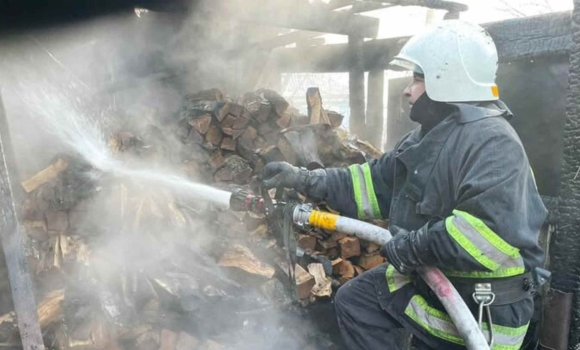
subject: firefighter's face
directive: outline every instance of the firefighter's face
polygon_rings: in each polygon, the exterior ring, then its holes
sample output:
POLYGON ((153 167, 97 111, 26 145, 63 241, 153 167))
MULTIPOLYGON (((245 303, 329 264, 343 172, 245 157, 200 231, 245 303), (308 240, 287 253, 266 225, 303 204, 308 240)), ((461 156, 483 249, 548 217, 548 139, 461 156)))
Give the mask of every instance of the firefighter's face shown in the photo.
POLYGON ((411 105, 415 103, 418 98, 425 92, 425 83, 423 77, 415 74, 411 83, 406 87, 404 91, 404 95, 408 98, 411 105))

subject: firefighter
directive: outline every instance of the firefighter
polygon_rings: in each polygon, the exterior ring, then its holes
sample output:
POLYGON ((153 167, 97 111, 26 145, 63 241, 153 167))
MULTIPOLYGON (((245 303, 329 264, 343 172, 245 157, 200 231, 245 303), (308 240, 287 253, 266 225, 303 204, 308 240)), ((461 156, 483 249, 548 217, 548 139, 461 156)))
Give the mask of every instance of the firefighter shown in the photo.
POLYGON ((362 165, 309 171, 283 162, 269 163, 264 170, 263 177, 266 188, 280 187, 293 188, 315 201, 323 201, 343 215, 360 219, 387 219, 394 238, 380 249, 387 263, 365 272, 343 285, 336 294, 335 307, 341 334, 348 349, 398 349, 396 331, 402 328, 412 332, 422 348, 445 349, 465 349, 464 343, 439 301, 414 270, 422 266, 434 266, 442 270, 459 292, 477 319, 482 318, 481 328, 493 349, 510 350, 520 349, 534 310, 532 272, 543 263, 544 253, 538 244, 539 233, 547 213, 538 193, 533 174, 520 139, 508 121, 513 115, 500 99, 495 80, 498 63, 497 50, 490 35, 481 26, 458 20, 449 20, 440 23, 411 38, 391 64, 413 71, 413 80, 404 92, 411 105, 410 118, 421 126, 403 137, 393 149, 379 158, 362 165))

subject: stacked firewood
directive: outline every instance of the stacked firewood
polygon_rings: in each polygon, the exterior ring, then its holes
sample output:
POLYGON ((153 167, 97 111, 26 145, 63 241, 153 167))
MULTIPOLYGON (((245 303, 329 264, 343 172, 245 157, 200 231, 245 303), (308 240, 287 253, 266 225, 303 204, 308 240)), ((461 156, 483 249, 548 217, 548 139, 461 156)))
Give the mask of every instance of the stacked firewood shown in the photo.
MULTIPOLYGON (((292 307, 292 294, 305 306, 319 298, 328 299, 341 284, 383 262, 378 245, 339 233, 330 233, 315 229, 305 231, 294 228, 299 254, 294 293, 289 293, 283 282, 287 280, 287 257, 265 217, 251 213, 236 213, 215 208, 210 204, 193 200, 179 191, 101 172, 84 159, 72 154, 58 154, 45 168, 21 184, 27 196, 20 207, 30 271, 35 284, 40 322, 48 347, 63 349, 238 349, 242 343, 253 341, 255 349, 280 347, 300 349, 313 346, 313 330, 296 322, 265 344, 258 344, 252 335, 281 332, 274 322, 263 322, 274 312, 292 307)), ((264 165, 273 161, 285 161, 308 168, 339 167, 365 162, 381 154, 367 142, 351 138, 340 126, 343 117, 337 113, 324 110, 318 88, 307 91, 308 115, 301 114, 274 90, 259 90, 231 99, 215 88, 186 96, 180 110, 172 116, 160 117, 137 130, 121 130, 109 139, 109 150, 115 159, 126 164, 147 164, 148 169, 173 169, 189 180, 227 189, 235 185, 256 189, 264 165)), ((14 313, 0 315, 0 343, 18 345, 14 313)))

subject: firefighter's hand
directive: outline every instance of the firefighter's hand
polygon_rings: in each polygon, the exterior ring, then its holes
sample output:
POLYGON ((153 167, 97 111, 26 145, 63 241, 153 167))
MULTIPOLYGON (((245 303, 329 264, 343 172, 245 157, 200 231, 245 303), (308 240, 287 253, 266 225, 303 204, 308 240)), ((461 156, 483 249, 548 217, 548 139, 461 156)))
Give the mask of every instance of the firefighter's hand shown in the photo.
POLYGON ((408 231, 391 224, 391 231, 394 235, 391 240, 381 247, 381 255, 385 257, 400 273, 407 274, 411 274, 417 267, 425 265, 429 262, 428 259, 429 254, 428 249, 428 228, 426 226, 416 231, 408 231))
POLYGON ((402 230, 397 234, 388 242, 381 247, 380 252, 382 256, 386 258, 389 263, 399 272, 406 275, 410 274, 414 271, 416 267, 408 264, 408 254, 409 256, 408 248, 409 232, 402 230))
POLYGON ((297 189, 301 185, 300 173, 300 169, 286 162, 273 162, 266 165, 263 171, 262 178, 264 187, 268 189, 281 187, 297 189))
POLYGON ((264 187, 268 189, 281 187, 294 189, 314 201, 320 201, 324 199, 326 195, 326 171, 323 169, 318 169, 311 171, 293 166, 286 162, 273 162, 266 165, 263 172, 262 177, 264 187))

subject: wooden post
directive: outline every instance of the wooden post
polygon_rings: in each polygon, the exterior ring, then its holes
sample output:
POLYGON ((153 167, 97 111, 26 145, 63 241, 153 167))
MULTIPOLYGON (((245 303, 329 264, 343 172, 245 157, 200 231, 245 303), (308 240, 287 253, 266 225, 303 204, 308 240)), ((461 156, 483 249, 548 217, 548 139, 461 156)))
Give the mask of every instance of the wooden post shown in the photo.
POLYGON ((8 124, 0 95, 0 237, 8 271, 13 301, 18 321, 19 330, 24 350, 38 350, 45 349, 38 320, 37 311, 31 280, 29 275, 18 222, 11 183, 7 164, 13 158, 5 152, 10 151, 8 124))
POLYGON ((349 101, 350 107, 349 128, 351 133, 360 137, 362 137, 365 129, 365 97, 364 74, 364 63, 363 48, 364 40, 362 36, 354 35, 349 35, 349 54, 351 57, 351 65, 349 73, 349 101))
POLYGON ((368 77, 367 90, 367 102, 366 125, 366 130, 364 138, 380 150, 382 146, 384 115, 384 78, 385 72, 381 69, 370 71, 368 77))

